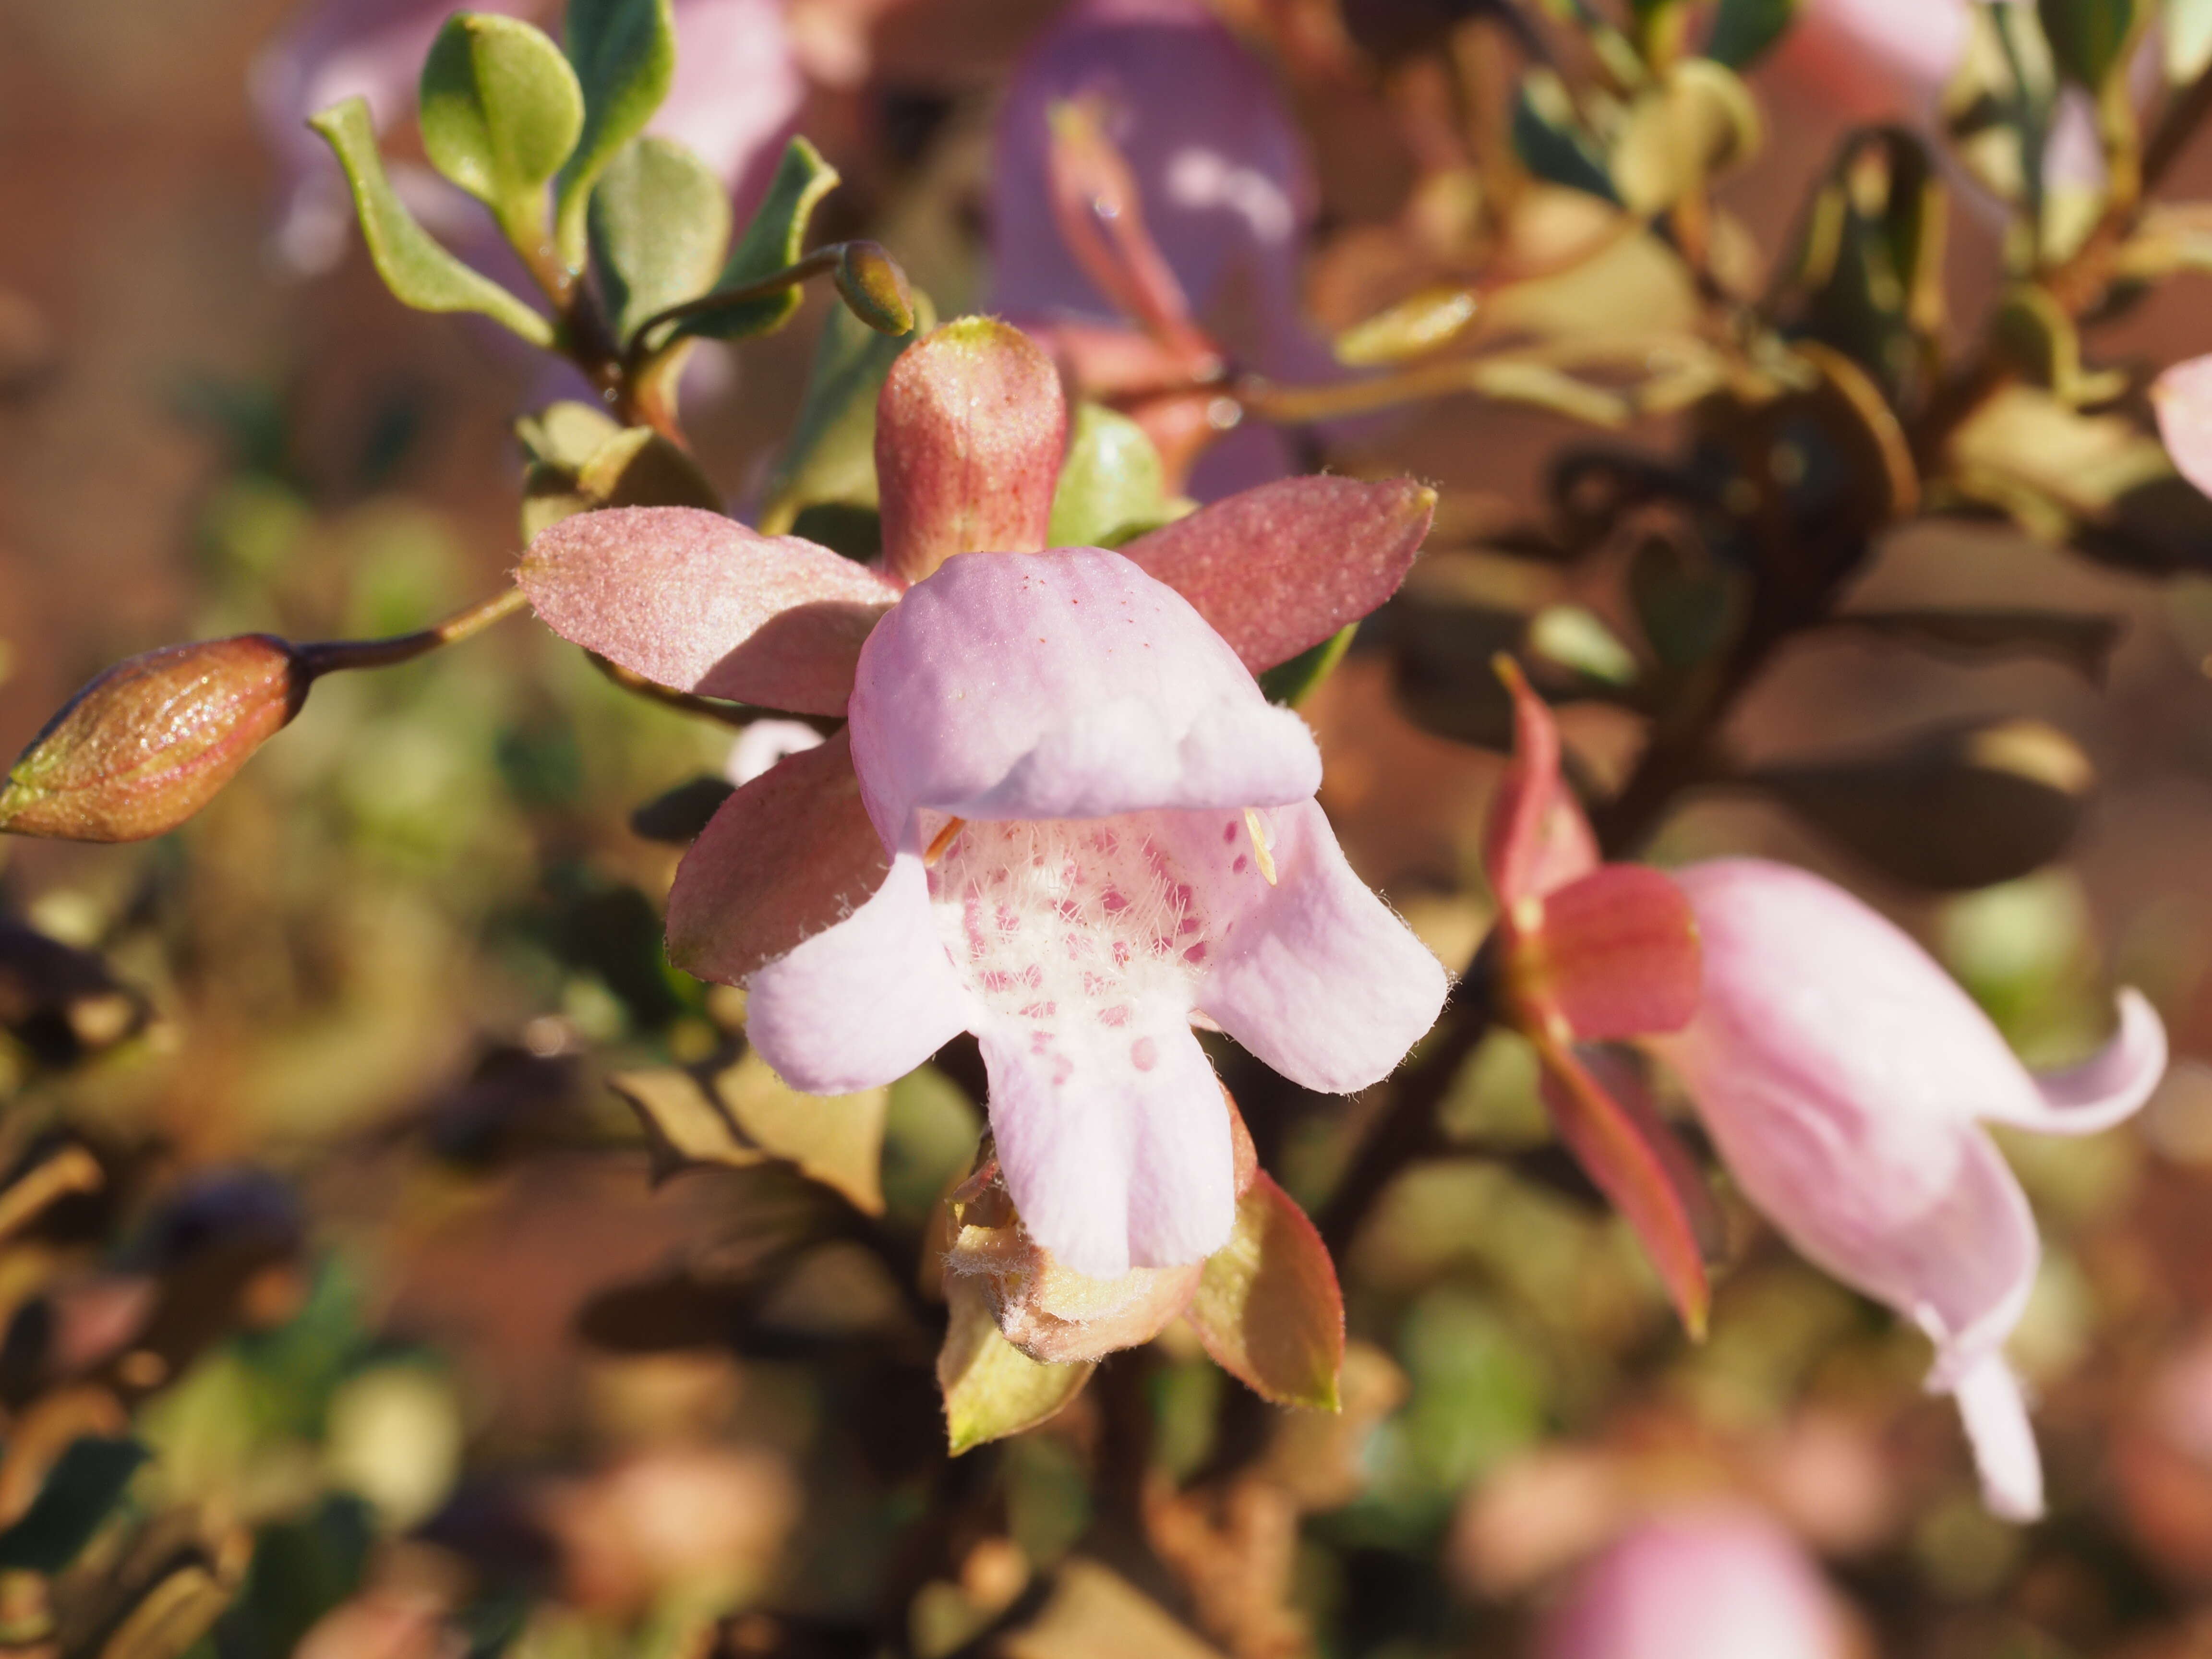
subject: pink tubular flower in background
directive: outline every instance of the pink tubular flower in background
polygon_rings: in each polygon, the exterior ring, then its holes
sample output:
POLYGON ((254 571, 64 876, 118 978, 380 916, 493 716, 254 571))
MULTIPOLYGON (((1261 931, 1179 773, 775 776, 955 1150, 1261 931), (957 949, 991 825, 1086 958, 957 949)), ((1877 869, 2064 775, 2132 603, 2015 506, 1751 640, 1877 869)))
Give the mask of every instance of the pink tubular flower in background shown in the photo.
POLYGON ((2076 1135, 2109 1127, 2140 1108, 2164 1071, 2166 1045, 2157 1015, 2136 993, 2121 993, 2119 1032, 2105 1052, 2081 1066, 2038 1079, 2024 1068, 1985 1015, 1916 942, 1847 892, 1807 872, 1758 860, 1725 860, 1659 872, 1596 863, 1595 842, 1559 775, 1559 738, 1547 709, 1515 678, 1517 751, 1492 819, 1486 854, 1500 903, 1506 1010, 1537 1044, 1547 1065, 1546 1096, 1565 1139, 1641 1236, 1694 1329, 1704 1306, 1701 1247, 1712 1233, 1697 1176, 1626 1066, 1569 1042, 1637 1036, 1680 1077, 1728 1169, 1750 1200, 1802 1254, 1827 1272, 1912 1319, 1938 1347, 1929 1387, 1957 1397, 1992 1510, 2019 1519, 2041 1511, 2039 1463, 2019 1389, 2000 1350, 2023 1313, 2040 1255, 2033 1216, 1982 1122, 2076 1135))
POLYGON ((2019 1386, 2001 1350, 2024 1311, 2040 1256, 2036 1224, 2020 1187, 1982 1125, 1991 1121, 2055 1134, 2088 1134, 2121 1121, 2142 1105, 2163 1073, 2167 1051, 2159 1017, 2137 993, 2121 992, 2119 1031, 2104 1052, 2078 1067, 2037 1079, 2024 1068, 1985 1015, 1911 938, 1848 893, 1805 872, 1753 859, 1695 864, 1676 873, 1697 916, 1705 952, 1705 992, 1694 1021, 1655 1046, 1685 1083, 1725 1163, 1747 1195, 1808 1260, 1913 1320, 1938 1349, 1928 1387, 1957 1399, 1992 1510, 2008 1518, 2031 1519, 2042 1511, 2041 1468, 2019 1386))
MULTIPOLYGON (((1300 267, 1316 206, 1303 138, 1270 73, 1200 0, 1077 0, 1030 49, 1016 70, 996 136, 991 197, 994 306, 1037 331, 1069 362, 1078 385, 1094 396, 1125 401, 1180 477, 1199 449, 1221 435, 1209 422, 1210 395, 1141 400, 1148 386, 1184 384, 1228 356, 1260 372, 1290 381, 1328 375, 1334 366, 1302 321, 1300 267)), ((1253 426, 1219 440, 1200 471, 1195 491, 1204 499, 1291 471, 1291 453, 1280 432, 1253 426)))
MULTIPOLYGON (((356 94, 366 97, 379 131, 412 116, 422 62, 445 19, 463 8, 451 0, 313 0, 255 60, 251 88, 266 142, 279 161, 283 206, 271 243, 281 265, 305 276, 334 266, 346 246, 355 216, 343 177, 325 143, 305 125, 309 116, 356 94)), ((784 29, 781 0, 674 0, 678 54, 673 85, 647 131, 683 143, 732 190, 741 217, 756 202, 794 124, 805 89, 784 29)), ((389 167, 395 185, 426 223, 455 239, 476 261, 503 259, 486 215, 428 167, 394 162, 389 167)), ((473 0, 468 9, 527 17, 558 32, 557 8, 544 0, 473 0)))
POLYGON ((2199 490, 2212 495, 2212 356, 2200 356, 2166 368, 2154 381, 2150 392, 2160 436, 2177 470, 2199 490))
POLYGON ((1836 1598, 1812 1560, 1786 1530, 1753 1510, 1716 1508, 1685 1511, 1637 1523, 1581 1569, 1543 1623, 1534 1650, 1534 1659, 1845 1659, 1853 1650, 1836 1598))
POLYGON ((1321 770, 1311 737, 1294 713, 1268 704, 1253 677, 1370 611, 1397 586, 1426 531, 1434 496, 1419 486, 1308 477, 1273 484, 1197 513, 1126 548, 1042 550, 1066 419, 1052 363, 1015 329, 971 318, 943 328, 901 357, 881 394, 877 446, 886 554, 878 571, 794 538, 765 538, 717 514, 671 508, 602 512, 563 520, 532 543, 520 580, 555 630, 666 685, 806 713, 849 714, 842 732, 740 787, 687 854, 669 900, 671 956, 701 976, 748 985, 750 1040, 791 1084, 830 1094, 896 1079, 964 1029, 981 1039, 999 1163, 1025 1227, 1065 1265, 1094 1279, 1200 1260, 1229 1237, 1234 1203, 1230 1119, 1191 1024, 1214 1024, 1304 1086, 1345 1092, 1383 1076, 1435 1018, 1446 986, 1437 961, 1352 872, 1313 797, 1321 770))

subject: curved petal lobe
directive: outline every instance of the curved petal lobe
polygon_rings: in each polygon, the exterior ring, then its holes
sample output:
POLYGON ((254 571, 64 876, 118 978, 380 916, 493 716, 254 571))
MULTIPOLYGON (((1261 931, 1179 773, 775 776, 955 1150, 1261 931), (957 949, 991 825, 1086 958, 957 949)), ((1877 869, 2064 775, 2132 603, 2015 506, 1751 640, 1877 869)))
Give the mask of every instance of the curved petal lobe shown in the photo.
POLYGON ((2118 992, 2119 1028, 2100 1053, 2075 1066, 2036 1077, 2037 1108, 2023 1112, 2016 1103, 1988 1115, 1994 1120, 2048 1133, 2087 1134, 2110 1127, 2133 1115, 2149 1098, 2166 1071, 2169 1050, 2162 1022, 2146 998, 2130 987, 2118 992))
POLYGON ((906 1074, 975 1019, 975 1008, 938 937, 928 902, 926 873, 918 857, 898 858, 880 888, 851 915, 754 973, 748 987, 747 1035, 753 1045, 786 1081, 808 1093, 840 1094, 887 1084, 906 1074))
POLYGON ((1133 1267, 1165 1267, 1200 1261, 1228 1240, 1237 1205, 1231 1135, 1219 1084, 1179 1010, 1158 1001, 1139 1006, 1129 1024, 1111 1027, 1078 1017, 1049 1022, 994 1017, 979 1031, 990 1081, 989 1117, 1007 1187, 1030 1237, 1069 1268, 1094 1279, 1116 1279, 1133 1267))
POLYGON ((1208 872, 1200 884, 1210 894, 1209 941, 1197 993, 1198 1006, 1243 1045, 1290 1079, 1316 1091, 1342 1093, 1364 1087, 1387 1075, 1434 1022, 1446 997, 1447 975, 1434 956, 1351 869, 1320 806, 1307 799, 1260 816, 1273 836, 1274 885, 1252 882, 1242 868, 1254 851, 1243 825, 1194 812, 1176 826, 1176 863, 1182 869, 1208 872))

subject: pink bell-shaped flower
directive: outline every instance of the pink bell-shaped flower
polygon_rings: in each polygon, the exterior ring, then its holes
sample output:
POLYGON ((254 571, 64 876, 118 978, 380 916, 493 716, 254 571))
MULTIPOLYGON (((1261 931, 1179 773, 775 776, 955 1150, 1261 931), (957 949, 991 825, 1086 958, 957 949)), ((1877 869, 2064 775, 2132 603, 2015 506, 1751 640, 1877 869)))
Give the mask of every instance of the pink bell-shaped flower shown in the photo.
POLYGON ((1837 1600, 1814 1564, 1787 1531, 1753 1510, 1712 1507, 1655 1517, 1633 1525, 1580 1570, 1540 1626, 1534 1659, 1848 1659, 1853 1650, 1837 1600))
POLYGON ((898 360, 880 398, 877 452, 886 546, 881 571, 691 508, 620 509, 572 517, 538 537, 520 580, 556 631, 667 686, 805 713, 849 714, 837 734, 769 768, 727 800, 684 860, 669 901, 671 957, 701 976, 748 985, 750 1039, 792 1085, 832 1094, 894 1080, 964 1029, 981 1039, 999 1164, 1025 1228, 1062 1265, 1096 1279, 1200 1261, 1228 1238, 1236 1205, 1229 1115, 1192 1024, 1218 1026, 1298 1084, 1340 1093, 1382 1078, 1436 1018, 1446 989, 1440 964, 1350 870, 1316 803, 1320 757, 1298 716, 1268 702, 1253 677, 1370 611, 1397 586, 1426 531, 1434 496, 1412 483, 1288 479, 1203 509, 1118 551, 1042 549, 1066 424, 1056 374, 1039 349, 1006 325, 971 318, 949 324, 898 360))
POLYGON ((2142 1106, 2164 1071, 2167 1049, 2160 1018, 2139 994, 2120 992, 2118 1031, 2104 1052, 2070 1071, 2031 1076, 1980 1009, 1909 936, 1847 892, 1803 871, 1753 859, 1695 864, 1675 873, 1696 916, 1704 951, 1704 989, 1696 1016, 1682 1031, 1651 1044, 1684 1082, 1724 1162, 1747 1196, 1808 1260, 1914 1321, 1937 1346, 1928 1387, 1956 1398, 1993 1511, 2013 1519, 2034 1518, 2043 1509, 2040 1464, 2019 1384, 2002 1353, 2032 1291, 2040 1252, 2036 1224, 2020 1187, 1982 1125, 1991 1121, 2051 1134, 2093 1133, 2120 1121, 2142 1106))

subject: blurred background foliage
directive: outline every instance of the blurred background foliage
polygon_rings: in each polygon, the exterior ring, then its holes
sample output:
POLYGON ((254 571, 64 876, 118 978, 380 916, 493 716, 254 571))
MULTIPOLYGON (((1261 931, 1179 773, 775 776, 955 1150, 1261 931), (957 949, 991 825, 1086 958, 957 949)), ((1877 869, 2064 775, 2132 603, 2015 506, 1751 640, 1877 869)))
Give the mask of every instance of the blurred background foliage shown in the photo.
MULTIPOLYGON (((728 1064, 742 1008, 665 963, 658 913, 679 848, 638 831, 634 811, 726 763, 729 731, 629 696, 529 623, 381 675, 343 677, 194 823, 127 848, 8 842, 0 894, 0 1647, 63 1656, 848 1655, 1434 1656, 1517 1651, 1565 1573, 1638 1516, 1717 1498, 1763 1507, 1824 1561, 1869 1653, 2164 1659, 2212 1649, 2212 1072, 2211 740, 2212 541, 2186 501, 2130 519, 2087 503, 2095 420, 2046 386, 1990 412, 2057 432, 1953 472, 1957 515, 1896 529, 1850 584, 1855 624, 1803 639, 1767 667, 1725 729, 1729 761, 1658 825, 1659 860, 1753 849, 1831 872, 1914 926, 2032 1060, 2075 1056, 2096 1038, 2114 977, 2154 996, 2184 1056, 2139 1126, 2076 1145, 2006 1142, 2043 1221, 2047 1260, 2014 1354, 2039 1394, 2057 1518, 2024 1532, 1983 1515, 1948 1408, 1920 1395, 1925 1344, 1797 1260, 1739 1203, 1708 1342, 1686 1344, 1633 1243, 1550 1140, 1526 1043, 1493 1033, 1454 1077, 1439 1131, 1340 1255, 1352 1340, 1337 1417, 1262 1407, 1171 1328, 1040 1431, 947 1462, 932 1366, 941 1309, 912 1264, 981 1124, 970 1067, 921 1072, 881 1100, 883 1146, 813 1180, 753 1147, 701 1163, 650 1143, 609 1078, 728 1064), (1897 621, 1929 607, 2066 615, 2026 653, 1897 621), (2007 722, 2019 741, 1978 748, 1953 735, 2007 722)), ((0 727, 25 738, 92 671, 159 641, 267 629, 297 639, 404 632, 488 592, 518 554, 516 413, 554 395, 492 331, 402 312, 356 254, 312 282, 286 276, 266 253, 272 179, 242 92, 280 0, 21 0, 0 9, 0 727)), ((1549 668, 1577 758, 1601 788, 1626 777, 1650 698, 1692 672, 1740 588, 1714 437, 1660 399, 1635 438, 1674 481, 1624 516, 1635 470, 1574 422, 1590 409, 1547 380, 1539 398, 1455 396, 1328 434, 1333 461, 1439 481, 1444 515, 1416 579, 1307 704, 1329 763, 1325 799, 1354 859, 1449 962, 1466 963, 1490 920, 1475 843, 1504 731, 1488 659, 1516 643, 1549 668)), ((1902 141, 1841 141, 1856 122, 1912 112, 1816 4, 1750 75, 1765 140, 1716 195, 1729 222, 1755 227, 1796 334, 1846 351, 1900 404, 1927 394, 1898 266, 1926 168, 1902 141), (1827 256, 1785 274, 1793 216, 1810 199, 1840 228, 1827 256)), ((981 301, 989 116, 1043 9, 1020 0, 920 0, 850 22, 860 67, 810 84, 799 123, 845 175, 817 229, 883 240, 948 316, 981 301)), ((1321 197, 1305 299, 1325 329, 1346 330, 1458 266, 1481 168, 1418 153, 1447 65, 1501 14, 1438 0, 1227 9, 1336 21, 1351 33, 1354 81, 1291 70, 1321 197)), ((813 294, 790 331, 714 356, 687 412, 702 465, 732 499, 770 489, 828 307, 813 294)), ((1513 303, 1528 334, 1609 307, 1688 335, 1696 283, 1652 240, 1513 303)), ((1373 1111, 1275 1091, 1255 1133, 1284 1185, 1321 1214, 1373 1111)), ((2157 365, 2212 345, 2189 278, 2138 299, 2099 339, 2100 364, 2157 365)), ((1859 512, 1825 405, 1790 405, 1801 529, 1859 512)), ((1960 212, 1931 270, 1954 319, 1996 304, 2004 222, 1960 212)), ((1532 76, 1514 116, 1528 167, 1590 181, 1591 147, 1532 76)), ((2190 152, 2170 194, 2212 188, 2212 159, 2190 152)), ((793 28, 845 15, 793 0, 793 28)))

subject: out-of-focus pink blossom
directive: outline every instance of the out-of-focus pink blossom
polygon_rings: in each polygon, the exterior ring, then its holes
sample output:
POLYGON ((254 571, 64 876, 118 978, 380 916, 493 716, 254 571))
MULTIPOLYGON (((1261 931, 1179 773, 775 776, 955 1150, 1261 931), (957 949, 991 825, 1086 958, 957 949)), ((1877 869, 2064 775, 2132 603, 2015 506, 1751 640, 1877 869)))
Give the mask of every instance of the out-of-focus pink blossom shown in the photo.
MULTIPOLYGON (((282 204, 271 244, 281 265, 305 276, 334 266, 345 247, 354 216, 342 174, 325 143, 305 126, 310 115, 354 95, 365 97, 380 132, 412 117, 422 62, 445 20, 461 7, 453 0, 312 0, 254 61, 250 88, 267 143, 279 162, 282 204)), ((741 214, 757 200, 796 117, 805 88, 784 32, 781 0, 674 0, 678 54, 674 85, 647 131, 684 143, 732 189, 741 214)), ((477 262, 501 262, 489 216, 425 166, 395 161, 386 164, 396 189, 423 222, 477 262)), ((473 0, 471 9, 520 16, 557 29, 545 0, 473 0)))
POLYGON ((1096 1279, 1199 1261, 1227 1240, 1234 1208, 1231 1124, 1218 1085, 1190 1027, 1201 1017, 1308 1088, 1346 1092, 1383 1076, 1435 1018, 1446 988, 1438 963, 1350 870, 1315 799, 1320 758, 1302 721, 1267 702, 1252 676, 1369 611, 1396 586, 1426 530, 1434 496, 1413 484, 1291 479, 1194 514, 1118 552, 1041 548, 1066 417, 1056 378, 1034 343, 1002 323, 960 319, 910 349, 880 399, 878 441, 888 547, 881 573, 793 538, 763 538, 720 515, 673 507, 579 514, 538 538, 520 580, 555 630, 666 685, 804 712, 849 714, 835 738, 770 768, 727 800, 684 860, 669 902, 671 955, 702 976, 748 984, 750 1039, 793 1085, 836 1094, 897 1079, 963 1029, 981 1038, 1000 1166, 1027 1231, 1067 1267, 1096 1279))
POLYGON ((2036 1224, 2021 1188, 1982 1125, 1992 1121, 2050 1133, 2087 1134, 2118 1123, 2142 1105, 2165 1068, 2166 1048, 2160 1021, 2141 995, 2122 991, 2118 1034, 2099 1056, 2073 1069, 2035 1078, 2023 1067, 1984 1014, 1910 937, 1845 891, 1802 871, 1752 859, 1699 863, 1676 873, 1696 915, 1705 955, 1705 991, 1695 1019, 1655 1046, 1683 1079, 1724 1161, 1747 1194, 1798 1249, 1821 1267, 1913 1320, 1937 1346, 1928 1387, 1955 1397, 1977 1458, 1989 1507, 2008 1518, 2033 1518, 2043 1508, 2040 1464, 2019 1384, 2002 1353, 2032 1291, 2040 1252, 2036 1224))
POLYGON ((2160 435, 2177 470, 2200 490, 2212 495, 2212 356, 2202 356, 2173 365, 2160 374, 2150 391, 2160 435))
POLYGON ((1534 1648, 1535 1659, 1846 1659, 1851 1651, 1848 1629, 1833 1594, 1812 1560, 1784 1528, 1753 1510, 1716 1507, 1686 1511, 1635 1524, 1579 1571, 1542 1626, 1534 1648))
MULTIPOLYGON (((1121 357, 1152 345, 1150 374, 1188 368, 1192 337, 1280 380, 1310 380, 1332 373, 1334 365, 1301 319, 1301 261, 1316 199, 1301 134, 1267 67, 1248 52, 1200 0, 1077 0, 1028 52, 1016 71, 997 132, 991 197, 994 306, 1012 317, 1055 332, 1086 392, 1115 391, 1114 334, 1127 339, 1121 357), (1071 179, 1068 112, 1096 123, 1104 154, 1127 170, 1127 189, 1109 193, 1091 173, 1071 179), (1089 198, 1094 224, 1089 232, 1068 221, 1070 188, 1089 198)), ((1154 411, 1188 429, 1154 434, 1164 447, 1212 441, 1193 488, 1204 499, 1288 473, 1291 454, 1280 432, 1251 426, 1222 437, 1204 425, 1210 399, 1154 411)))

